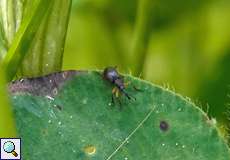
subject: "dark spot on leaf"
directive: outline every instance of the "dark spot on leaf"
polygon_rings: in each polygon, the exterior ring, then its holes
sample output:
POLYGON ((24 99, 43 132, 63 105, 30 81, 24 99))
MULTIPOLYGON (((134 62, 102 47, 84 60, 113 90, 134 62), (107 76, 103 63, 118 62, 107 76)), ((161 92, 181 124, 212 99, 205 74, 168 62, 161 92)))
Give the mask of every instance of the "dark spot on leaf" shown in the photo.
POLYGON ((67 80, 69 80, 76 75, 78 75, 85 72, 86 71, 80 71, 68 70, 70 71, 65 71, 53 73, 45 76, 32 78, 27 78, 21 79, 11 82, 8 86, 10 93, 28 93, 33 95, 42 96, 46 95, 53 97, 58 93, 58 91, 63 85, 67 80))
POLYGON ((165 121, 161 121, 160 124, 160 129, 163 131, 167 131, 169 128, 169 124, 165 121))

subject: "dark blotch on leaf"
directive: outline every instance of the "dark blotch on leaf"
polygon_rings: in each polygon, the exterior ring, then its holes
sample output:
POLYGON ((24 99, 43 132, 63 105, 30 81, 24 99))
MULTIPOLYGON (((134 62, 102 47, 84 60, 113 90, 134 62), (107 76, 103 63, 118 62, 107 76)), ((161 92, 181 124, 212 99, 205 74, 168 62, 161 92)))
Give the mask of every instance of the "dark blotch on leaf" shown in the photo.
POLYGON ((165 121, 161 121, 160 124, 160 129, 163 131, 167 131, 169 128, 169 124, 165 121))
POLYGON ((67 81, 73 78, 73 77, 83 73, 87 73, 84 71, 76 71, 71 70, 67 71, 64 71, 53 73, 50 74, 45 76, 32 78, 26 78, 18 80, 11 82, 8 86, 10 93, 29 93, 33 95, 42 96, 47 96, 47 95, 52 97, 56 96, 56 95, 58 91, 66 82, 67 81))

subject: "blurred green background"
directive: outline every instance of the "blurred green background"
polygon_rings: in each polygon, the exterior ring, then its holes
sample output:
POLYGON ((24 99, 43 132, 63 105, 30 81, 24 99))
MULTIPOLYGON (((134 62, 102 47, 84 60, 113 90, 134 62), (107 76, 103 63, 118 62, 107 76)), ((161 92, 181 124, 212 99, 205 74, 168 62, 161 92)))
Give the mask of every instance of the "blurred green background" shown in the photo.
POLYGON ((63 69, 102 69, 106 66, 117 65, 120 71, 126 73, 132 72, 137 75, 141 74, 142 78, 152 82, 174 90, 184 96, 189 97, 212 117, 217 118, 220 127, 227 128, 229 121, 228 119, 229 115, 228 111, 230 100, 230 0, 189 0, 185 1, 179 0, 172 1, 168 0, 154 1, 145 6, 142 10, 147 13, 146 33, 143 39, 143 50, 137 58, 132 49, 133 42, 135 38, 135 28, 138 15, 138 0, 73 0, 72 12, 70 18, 64 56, 63 69))

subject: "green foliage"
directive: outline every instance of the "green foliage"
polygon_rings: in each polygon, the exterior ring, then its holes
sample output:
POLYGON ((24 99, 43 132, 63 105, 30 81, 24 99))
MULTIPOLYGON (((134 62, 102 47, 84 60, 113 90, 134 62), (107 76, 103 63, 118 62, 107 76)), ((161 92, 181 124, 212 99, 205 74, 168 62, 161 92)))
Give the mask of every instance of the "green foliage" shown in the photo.
POLYGON ((6 1, 4 5, 3 1, 1 4, 1 10, 3 14, 1 16, 1 34, 3 35, 1 39, 2 45, 4 49, 1 53, 3 64, 6 70, 7 80, 11 80, 15 75, 21 67, 20 76, 32 76, 39 75, 59 70, 61 70, 63 49, 67 27, 70 8, 71 4, 71 0, 65 1, 56 1, 36 0, 34 1, 18 1, 15 3, 12 1, 6 1), (7 54, 4 53, 8 50, 7 54))
MULTIPOLYGON (((4 57, 2 62, 4 67, 5 67, 7 79, 8 81, 13 79, 18 69, 20 64, 21 64, 24 57, 28 52, 28 50, 31 45, 30 45, 35 34, 43 17, 51 4, 52 1, 38 0, 37 0, 32 3, 30 7, 31 7, 30 11, 26 16, 23 21, 15 36, 15 37, 7 53, 4 57)), ((11 1, 11 6, 8 8, 13 8, 13 1, 11 1)), ((7 18, 6 21, 2 23, 8 23, 7 18)))
POLYGON ((71 0, 64 1, 60 0, 28 0, 1 0, 0 3, 0 75, 0 103, 1 101, 0 110, 0 137, 11 137, 15 136, 15 129, 10 106, 7 100, 6 82, 12 80, 16 74, 20 69, 20 76, 31 76, 43 74, 61 69, 63 49, 67 27, 70 8, 71 4, 71 0))
POLYGON ((72 0, 55 0, 49 8, 48 12, 43 18, 36 34, 35 34, 31 43, 32 43, 28 51, 29 54, 26 56, 21 67, 21 72, 22 76, 26 76, 28 77, 42 75, 56 71, 60 71, 62 67, 62 60, 63 54, 66 35, 69 18, 71 4, 72 0))
POLYGON ((122 107, 120 110, 118 102, 115 106, 110 104, 111 100, 111 91, 113 87, 110 83, 104 81, 98 72, 83 72, 79 73, 73 72, 62 72, 43 77, 31 79, 24 79, 11 84, 10 88, 13 93, 11 97, 14 105, 14 112, 16 116, 18 132, 23 141, 23 155, 25 159, 74 159, 113 160, 127 159, 138 160, 142 159, 149 160, 155 159, 160 160, 179 160, 183 159, 190 160, 230 160, 230 153, 228 147, 218 132, 213 120, 208 119, 207 115, 190 102, 172 92, 138 79, 129 76, 125 76, 125 81, 131 81, 131 85, 127 88, 127 92, 138 99, 135 101, 130 101, 123 96, 121 98, 122 107), (143 90, 138 92, 131 87, 133 85, 143 90))

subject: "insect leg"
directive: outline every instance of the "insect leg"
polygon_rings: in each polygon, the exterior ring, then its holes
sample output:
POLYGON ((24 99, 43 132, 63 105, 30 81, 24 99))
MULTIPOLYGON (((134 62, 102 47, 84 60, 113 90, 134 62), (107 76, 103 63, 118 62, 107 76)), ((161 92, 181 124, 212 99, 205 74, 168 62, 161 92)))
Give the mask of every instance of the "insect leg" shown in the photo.
POLYGON ((129 95, 125 90, 121 90, 121 91, 129 100, 134 99, 132 100, 136 100, 136 98, 132 96, 129 95))
POLYGON ((112 92, 111 100, 111 104, 114 105, 115 103, 114 94, 112 92))
POLYGON ((117 97, 117 98, 119 105, 120 110, 122 110, 122 105, 120 97, 117 97))

